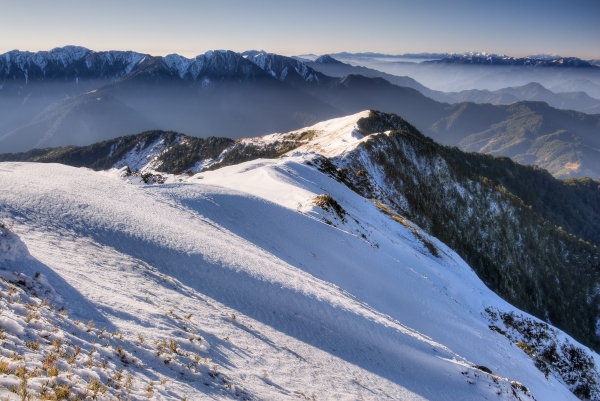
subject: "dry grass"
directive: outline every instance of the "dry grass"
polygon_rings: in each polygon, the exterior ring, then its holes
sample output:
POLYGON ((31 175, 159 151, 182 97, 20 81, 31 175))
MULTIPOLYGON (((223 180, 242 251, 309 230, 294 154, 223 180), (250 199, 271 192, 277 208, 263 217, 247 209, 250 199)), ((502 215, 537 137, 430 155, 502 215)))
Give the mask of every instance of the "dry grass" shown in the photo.
POLYGON ((88 385, 87 389, 92 393, 92 397, 95 401, 96 400, 99 394, 104 394, 107 390, 105 386, 103 386, 101 382, 96 380, 91 380, 88 385))
POLYGON ((328 194, 321 194, 314 198, 312 203, 317 206, 325 210, 333 209, 334 213, 344 222, 346 221, 346 216, 347 212, 339 205, 339 203, 328 194))
POLYGON ((0 374, 8 374, 10 373, 9 364, 8 362, 1 360, 0 361, 0 374))
POLYGON ((150 381, 145 389, 144 389, 148 398, 149 398, 153 395, 154 391, 154 382, 152 381, 150 381))
POLYGON ((45 369, 48 376, 51 377, 55 377, 59 375, 60 373, 60 371, 58 367, 54 364, 51 365, 46 368, 48 369, 45 369))
POLYGON ((52 388, 57 401, 62 400, 68 400, 71 396, 71 387, 66 384, 60 385, 55 384, 57 383, 53 383, 53 387, 52 388))
POLYGON ((42 360, 42 366, 43 370, 48 371, 48 370, 53 364, 56 360, 57 359, 57 355, 53 353, 51 353, 42 360))
POLYGON ((382 212, 390 216, 394 220, 410 230, 423 244, 429 251, 434 257, 439 257, 439 253, 435 245, 423 237, 423 235, 415 228, 411 225, 407 223, 405 219, 389 210, 385 205, 373 199, 370 199, 382 212))

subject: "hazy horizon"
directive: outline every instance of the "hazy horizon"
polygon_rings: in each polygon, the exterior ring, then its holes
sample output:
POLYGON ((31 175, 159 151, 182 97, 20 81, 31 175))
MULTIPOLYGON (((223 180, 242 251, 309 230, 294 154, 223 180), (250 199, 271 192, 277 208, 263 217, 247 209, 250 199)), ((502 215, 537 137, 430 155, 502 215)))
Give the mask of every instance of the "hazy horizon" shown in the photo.
POLYGON ((61 0, 53 2, 22 1, 17 3, 2 1, 4 20, 0 27, 0 53, 15 50, 40 51, 68 45, 79 45, 96 51, 115 50, 131 50, 158 56, 173 53, 193 57, 208 50, 225 49, 239 52, 254 49, 290 56, 306 53, 321 54, 344 52, 372 52, 390 54, 419 53, 456 53, 476 51, 521 57, 533 54, 550 53, 585 59, 600 59, 600 52, 595 43, 600 34, 597 18, 600 13, 600 2, 580 0, 567 3, 558 0, 521 2, 512 0, 499 3, 459 0, 454 1, 432 0, 427 2, 382 0, 369 2, 332 0, 326 3, 310 0, 300 3, 261 1, 239 3, 232 0, 217 2, 182 0, 168 4, 155 1, 136 1, 120 2, 110 0, 100 3, 83 3, 70 0, 61 0))

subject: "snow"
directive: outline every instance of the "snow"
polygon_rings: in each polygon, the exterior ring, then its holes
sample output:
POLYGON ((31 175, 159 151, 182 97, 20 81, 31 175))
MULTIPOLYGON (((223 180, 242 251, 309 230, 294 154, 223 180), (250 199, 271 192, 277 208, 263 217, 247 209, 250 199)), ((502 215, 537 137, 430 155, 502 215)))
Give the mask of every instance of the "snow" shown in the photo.
POLYGON ((253 63, 280 81, 284 81, 288 75, 290 66, 303 78, 308 82, 312 81, 312 80, 317 77, 312 74, 313 70, 301 61, 284 57, 276 54, 261 52, 249 57, 245 57, 253 63))
MULTIPOLYGON (((116 328, 131 342, 139 331, 149 340, 177 335, 164 311, 180 316, 192 313, 209 348, 198 350, 202 357, 210 357, 220 371, 258 399, 276 399, 284 395, 315 394, 320 399, 381 399, 384 394, 394 399, 471 399, 496 398, 499 390, 508 399, 510 384, 469 367, 473 364, 486 365, 500 376, 523 382, 538 399, 574 399, 554 380, 547 381, 521 350, 511 347, 505 338, 489 331, 480 311, 488 305, 510 308, 482 285, 470 268, 448 249, 436 242, 445 255, 441 260, 421 253, 411 232, 382 214, 374 205, 304 163, 303 156, 251 162, 206 173, 201 181, 188 176, 184 182, 154 186, 132 186, 112 174, 55 165, 4 163, 0 178, 1 187, 15 190, 0 192, 5 220, 9 220, 35 260, 17 264, 27 275, 41 269, 54 289, 64 297, 69 316, 116 328), (337 228, 323 223, 320 216, 333 217, 309 203, 316 194, 330 193, 349 214, 348 223, 336 221, 337 228), (369 240, 362 239, 354 230, 362 230, 369 240)), ((174 362, 166 366, 162 359, 137 352, 142 368, 128 367, 139 381, 147 380, 152 371, 176 379, 182 371, 186 380, 171 380, 170 394, 186 394, 194 399, 210 390, 197 375, 174 362)))
POLYGON ((163 60, 168 67, 173 70, 176 70, 179 76, 183 79, 192 64, 192 60, 184 57, 177 54, 170 54, 165 56, 163 60))
POLYGON ((348 116, 318 123, 310 127, 291 132, 294 133, 300 133, 308 131, 314 131, 314 136, 312 140, 291 152, 291 154, 312 153, 318 153, 327 157, 341 155, 355 148, 359 142, 366 140, 364 136, 358 132, 358 128, 356 124, 357 120, 364 117, 368 117, 370 111, 364 111, 348 116))
POLYGON ((55 48, 49 51, 31 52, 23 52, 16 50, 3 54, 6 61, 7 69, 6 74, 8 74, 11 67, 11 62, 26 74, 26 82, 27 80, 27 67, 36 66, 45 74, 48 66, 57 65, 61 68, 65 68, 82 59, 85 59, 85 63, 88 69, 94 68, 94 63, 113 65, 118 62, 123 63, 124 69, 116 75, 118 76, 128 74, 146 57, 146 55, 130 51, 117 51, 95 52, 83 47, 75 46, 66 46, 61 48, 55 48))
MULTIPOLYGON (((0 219, 8 224, 0 238, 0 269, 23 272, 30 281, 63 298, 55 301, 67 311, 63 322, 39 305, 42 315, 54 323, 40 326, 38 332, 58 327, 61 336, 89 351, 103 326, 122 334, 123 339, 111 339, 106 354, 107 368, 89 367, 83 361, 72 370, 80 378, 96 377, 104 382, 121 368, 134 379, 131 399, 144 399, 150 381, 158 399, 236 398, 237 393, 249 399, 338 399, 467 400, 504 399, 573 400, 577 399, 555 376, 544 377, 527 355, 504 336, 489 329, 485 308, 523 314, 491 292, 457 254, 410 223, 400 224, 371 202, 314 168, 314 155, 341 156, 367 139, 357 131, 357 120, 368 115, 366 111, 348 117, 326 121, 290 134, 313 130, 314 134, 308 142, 280 159, 260 159, 195 175, 168 176, 164 185, 132 185, 116 169, 100 172, 54 164, 2 163, 0 173, 0 219), (346 215, 318 206, 314 198, 327 193, 340 205, 346 215), (160 342, 176 341, 182 352, 160 353, 160 342), (113 357, 118 344, 126 354, 127 367, 113 357), (92 319, 96 327, 88 333, 75 322, 92 319), (438 248, 439 257, 433 256, 423 244, 423 238, 438 248), (487 366, 495 375, 476 370, 473 365, 487 366), (523 392, 512 380, 524 384, 531 393, 523 392)), ((125 158, 131 168, 150 168, 151 158, 163 149, 160 140, 125 158)), ((19 305, 0 299, 16 316, 6 329, 10 341, 16 341, 20 327, 32 336, 19 305)), ((279 140, 289 134, 272 134, 253 141, 267 143, 279 140)), ((0 379, 5 386, 18 379, 13 374, 0 379)), ((108 399, 124 389, 109 388, 104 399, 108 399)))
MULTIPOLYGON (((165 142, 162 135, 153 142, 145 145, 146 146, 136 146, 130 151, 118 162, 113 167, 120 170, 123 167, 128 166, 131 171, 141 171, 155 169, 157 168, 159 163, 156 159, 162 153, 169 149, 165 142)), ((110 154, 111 156, 115 149, 111 147, 110 154)), ((181 137, 176 140, 177 143, 181 142, 181 137)))

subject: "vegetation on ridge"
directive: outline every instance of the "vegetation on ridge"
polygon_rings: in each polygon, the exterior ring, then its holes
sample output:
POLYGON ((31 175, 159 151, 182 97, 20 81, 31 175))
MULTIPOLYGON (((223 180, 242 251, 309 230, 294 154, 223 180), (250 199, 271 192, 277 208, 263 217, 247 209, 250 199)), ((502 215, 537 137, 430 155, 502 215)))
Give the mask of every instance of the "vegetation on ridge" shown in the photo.
MULTIPOLYGON (((407 217, 456 251, 490 288, 513 305, 557 326, 589 346, 600 350, 600 340, 596 331, 600 298, 597 288, 600 283, 599 259, 600 253, 596 246, 558 226, 562 222, 551 220, 559 215, 567 222, 566 227, 576 227, 583 233, 594 232, 592 226, 570 214, 561 215, 560 201, 544 203, 546 194, 530 187, 532 182, 541 182, 559 192, 563 188, 569 198, 568 207, 574 208, 581 203, 592 211, 599 188, 590 184, 582 190, 578 182, 556 180, 543 170, 519 165, 505 158, 495 158, 487 155, 467 154, 454 147, 440 145, 409 127, 386 134, 374 134, 355 151, 336 159, 324 159, 320 167, 365 197, 384 203, 390 210, 407 217), (531 179, 520 184, 514 179, 508 188, 500 184, 508 181, 521 175, 531 179), (385 189, 376 185, 377 181, 387 183, 385 189), (384 176, 378 180, 372 178, 378 174, 384 176)), ((389 116, 373 111, 368 119, 389 121, 389 116)), ((587 221, 597 220, 599 211, 597 207, 587 221)))

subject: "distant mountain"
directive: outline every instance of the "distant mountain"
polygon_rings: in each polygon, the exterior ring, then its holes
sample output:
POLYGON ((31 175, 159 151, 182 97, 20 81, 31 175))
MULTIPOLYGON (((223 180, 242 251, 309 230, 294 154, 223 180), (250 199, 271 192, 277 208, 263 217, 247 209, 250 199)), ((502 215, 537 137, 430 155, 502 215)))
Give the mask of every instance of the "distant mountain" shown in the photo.
POLYGON ((293 85, 299 85, 304 86, 308 85, 325 86, 331 86, 337 80, 320 72, 319 72, 307 63, 292 58, 264 52, 247 52, 242 54, 250 61, 275 78, 283 82, 289 83, 293 85))
POLYGON ((589 115, 573 111, 555 109, 542 102, 520 102, 505 106, 480 105, 471 103, 457 103, 445 109, 447 115, 428 128, 427 132, 435 139, 445 144, 458 146, 465 150, 511 157, 522 164, 534 164, 546 169, 556 176, 562 178, 587 176, 597 179, 600 175, 599 153, 600 139, 598 133, 600 125, 600 115, 589 115))
POLYGON ((552 91, 559 92, 584 92, 593 97, 600 99, 600 85, 593 82, 588 79, 573 79, 554 84, 549 87, 552 91))
POLYGON ((417 90, 426 96, 441 102, 452 102, 453 98, 440 91, 434 91, 426 87, 410 77, 404 76, 398 76, 389 74, 373 69, 365 67, 351 65, 337 60, 329 55, 323 55, 310 62, 304 63, 315 70, 327 75, 334 77, 344 77, 348 75, 361 75, 374 78, 378 77, 383 78, 395 85, 412 88, 417 90))
MULTIPOLYGON (((600 145, 600 115, 590 115, 573 111, 556 109, 540 102, 519 102, 508 105, 499 105, 464 103, 447 104, 434 101, 415 89, 394 85, 381 78, 368 78, 361 75, 348 75, 330 88, 320 88, 311 92, 316 97, 351 114, 370 107, 403 115, 420 130, 443 144, 460 147, 466 150, 511 157, 524 164, 534 164, 547 169, 553 174, 563 178, 589 176, 595 179, 600 177, 599 153, 600 145)), ((506 93, 498 96, 514 96, 506 93)))
POLYGON ((522 86, 505 88, 494 91, 480 90, 470 90, 466 91, 445 93, 445 97, 454 99, 454 101, 463 102, 467 101, 479 103, 504 104, 509 104, 524 100, 531 101, 543 101, 556 108, 581 111, 590 114, 600 113, 600 100, 590 97, 584 91, 576 92, 563 92, 555 93, 547 89, 538 83, 533 82, 522 86))
POLYGON ((468 64, 526 66, 541 67, 567 67, 590 68, 594 69, 599 67, 588 62, 575 57, 549 57, 546 55, 517 58, 504 55, 493 54, 474 52, 468 53, 454 53, 446 57, 439 60, 424 61, 423 64, 468 64))
POLYGON ((82 48, 69 47, 41 53, 11 52, 1 57, 0 76, 4 81, 0 94, 0 116, 4 117, 0 122, 0 144, 8 151, 24 151, 36 146, 86 144, 145 129, 168 127, 197 136, 228 133, 234 136, 251 136, 279 130, 287 130, 307 125, 321 119, 341 115, 341 111, 281 81, 237 53, 226 51, 211 51, 191 59, 175 55, 155 57, 129 52, 95 52, 82 48), (88 102, 92 98, 110 99, 111 103, 121 102, 124 106, 113 118, 106 114, 106 102, 88 102), (116 121, 124 122, 115 130, 116 121), (85 103, 85 108, 72 106, 85 103), (65 97, 76 99, 65 102, 65 97))
POLYGON ((547 88, 556 92, 584 91, 592 97, 600 98, 597 92, 588 91, 582 88, 557 90, 553 87, 574 80, 588 80, 596 84, 600 84, 600 69, 587 61, 571 57, 563 57, 556 55, 535 55, 518 58, 502 55, 474 52, 449 54, 436 60, 375 57, 367 57, 347 56, 339 53, 333 57, 343 62, 358 66, 366 67, 397 76, 409 76, 430 89, 447 92, 457 92, 474 89, 496 90, 507 87, 522 86, 532 82, 538 82, 547 88))
POLYGON ((392 75, 370 68, 352 65, 339 61, 328 55, 324 55, 311 62, 304 62, 308 66, 329 76, 342 77, 351 74, 358 74, 369 77, 381 77, 395 85, 409 87, 417 90, 426 96, 440 102, 452 103, 465 102, 500 104, 509 104, 524 100, 543 101, 556 108, 580 111, 591 114, 600 112, 600 100, 589 97, 585 92, 575 92, 555 93, 548 90, 538 83, 533 82, 519 87, 505 88, 494 91, 472 89, 459 92, 446 92, 431 90, 410 77, 392 75))
POLYGON ((153 57, 151 56, 129 51, 117 51, 95 52, 83 47, 73 46, 67 46, 47 51, 33 52, 13 50, 4 54, 0 57, 0 78, 8 86, 20 78, 25 80, 25 84, 31 82, 61 80, 61 81, 70 80, 77 81, 89 79, 114 78, 130 73, 141 63, 153 57))
POLYGON ((20 127, 1 137, 1 142, 4 149, 29 149, 63 145, 67 143, 75 145, 86 145, 103 138, 156 128, 157 124, 151 121, 141 114, 113 96, 109 94, 97 92, 93 92, 56 102, 39 114, 28 124, 20 127))
POLYGON ((361 52, 357 53, 343 52, 337 53, 331 53, 331 56, 336 57, 348 57, 371 58, 387 58, 426 59, 442 59, 448 56, 450 53, 407 53, 394 55, 390 54, 379 53, 373 52, 361 52))

